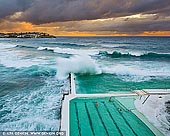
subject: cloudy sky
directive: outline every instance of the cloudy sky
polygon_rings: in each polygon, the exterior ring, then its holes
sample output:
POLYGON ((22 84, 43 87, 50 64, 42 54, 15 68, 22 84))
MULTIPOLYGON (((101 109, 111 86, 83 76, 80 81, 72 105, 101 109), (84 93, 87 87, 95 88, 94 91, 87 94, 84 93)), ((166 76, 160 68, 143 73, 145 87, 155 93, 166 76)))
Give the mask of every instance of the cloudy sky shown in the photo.
POLYGON ((113 35, 117 36, 122 35, 124 36, 129 35, 170 35, 170 0, 0 0, 0 32, 17 32, 36 31, 45 32, 56 35, 63 36, 92 36, 113 35))

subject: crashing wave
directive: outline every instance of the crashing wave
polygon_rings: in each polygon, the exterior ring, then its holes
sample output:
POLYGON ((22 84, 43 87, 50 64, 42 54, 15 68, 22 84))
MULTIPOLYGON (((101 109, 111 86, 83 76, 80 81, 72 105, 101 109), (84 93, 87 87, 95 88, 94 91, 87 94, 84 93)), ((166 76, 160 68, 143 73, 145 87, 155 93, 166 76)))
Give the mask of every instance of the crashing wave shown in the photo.
POLYGON ((38 47, 37 50, 41 50, 52 51, 56 53, 68 54, 75 55, 87 54, 88 55, 94 55, 98 53, 98 51, 94 50, 90 50, 86 49, 88 50, 83 50, 70 48, 66 48, 52 47, 38 47))
POLYGON ((57 59, 57 78, 64 78, 68 76, 68 74, 72 72, 72 73, 89 74, 100 74, 101 72, 101 71, 97 65, 94 61, 95 60, 92 60, 90 56, 84 55, 75 55, 75 56, 68 58, 61 58, 57 59))
POLYGON ((106 51, 100 51, 98 55, 107 57, 116 58, 133 58, 148 59, 155 59, 153 58, 158 59, 170 59, 170 54, 160 54, 152 52, 146 53, 139 55, 134 55, 130 53, 125 54, 117 51, 111 52, 113 53, 109 53, 106 51))

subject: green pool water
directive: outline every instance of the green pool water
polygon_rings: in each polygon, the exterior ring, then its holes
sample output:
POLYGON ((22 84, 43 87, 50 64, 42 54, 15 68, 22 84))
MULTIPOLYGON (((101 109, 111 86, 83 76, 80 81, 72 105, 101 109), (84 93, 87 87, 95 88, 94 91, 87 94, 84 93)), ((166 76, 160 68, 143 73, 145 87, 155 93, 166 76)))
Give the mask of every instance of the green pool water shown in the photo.
POLYGON ((135 109, 133 102, 135 101, 131 98, 127 99, 123 99, 118 97, 114 97, 110 98, 106 97, 107 98, 76 98, 70 101, 70 136, 154 136, 155 134, 149 129, 147 125, 141 121, 131 110, 135 109), (124 103, 129 103, 128 106, 124 106, 120 101, 124 101, 124 103))
POLYGON ((133 81, 126 81, 121 79, 114 75, 110 74, 89 75, 88 74, 86 75, 76 74, 76 89, 77 93, 82 94, 88 94, 99 93, 103 93, 122 92, 129 92, 133 90, 142 89, 165 89, 170 88, 170 81, 168 78, 162 79, 157 78, 149 80, 139 81, 141 82, 133 81))

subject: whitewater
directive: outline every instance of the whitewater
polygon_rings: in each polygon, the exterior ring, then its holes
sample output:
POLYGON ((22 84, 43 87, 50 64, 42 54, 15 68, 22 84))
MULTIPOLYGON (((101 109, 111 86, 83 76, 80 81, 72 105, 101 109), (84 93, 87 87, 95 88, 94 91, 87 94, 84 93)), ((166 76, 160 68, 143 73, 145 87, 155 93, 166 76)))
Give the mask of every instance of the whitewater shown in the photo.
MULTIPOLYGON (((18 130, 22 131, 26 130, 35 131, 58 131, 59 125, 61 102, 61 95, 63 91, 69 89, 69 82, 67 78, 69 73, 71 72, 75 73, 76 81, 76 87, 77 93, 83 93, 87 94, 92 93, 129 92, 136 89, 152 89, 156 88, 163 89, 170 89, 170 37, 57 37, 59 38, 43 39, 0 39, 0 122, 0 131, 9 130, 18 130)), ((169 118, 170 114, 164 110, 170 97, 167 97, 158 104, 156 98, 150 98, 150 103, 145 107, 152 107, 152 104, 159 105, 155 112, 162 115, 158 118, 151 118, 151 116, 145 113, 151 122, 161 129, 162 132, 166 135, 170 135, 169 125, 163 125, 170 123, 169 118)), ((142 107, 137 107, 139 111, 143 112, 142 107)), ((136 103, 140 103, 138 100, 136 103)))

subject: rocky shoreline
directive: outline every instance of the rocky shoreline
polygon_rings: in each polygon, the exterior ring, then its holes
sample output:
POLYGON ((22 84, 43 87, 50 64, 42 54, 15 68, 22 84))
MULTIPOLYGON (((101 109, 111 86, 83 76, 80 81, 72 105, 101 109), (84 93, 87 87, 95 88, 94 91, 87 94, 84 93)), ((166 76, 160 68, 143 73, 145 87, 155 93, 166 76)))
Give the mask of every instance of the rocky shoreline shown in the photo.
MULTIPOLYGON (((166 117, 168 122, 170 123, 170 100, 169 100, 165 102, 165 106, 166 110, 165 111, 168 115, 166 117)), ((170 126, 169 129, 170 131, 170 126)))

